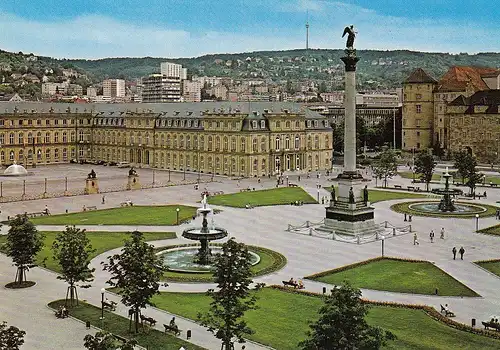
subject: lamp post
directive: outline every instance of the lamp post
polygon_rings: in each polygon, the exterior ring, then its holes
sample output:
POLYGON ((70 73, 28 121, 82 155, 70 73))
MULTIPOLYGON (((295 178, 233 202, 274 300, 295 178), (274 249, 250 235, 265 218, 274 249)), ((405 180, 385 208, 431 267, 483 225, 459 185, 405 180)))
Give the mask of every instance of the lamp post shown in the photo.
POLYGON ((475 216, 476 222, 476 232, 478 232, 479 215, 480 214, 476 214, 475 216))
POLYGON ((101 288, 101 326, 102 328, 104 317, 104 302, 105 290, 106 292, 105 288, 101 288))
POLYGON ((384 257, 384 247, 385 237, 383 236, 381 236, 381 249, 382 257, 384 257))
POLYGON ((179 213, 180 209, 178 208, 176 208, 176 220, 178 226, 179 224, 179 213))
POLYGON ((393 108, 393 150, 396 150, 396 110, 397 109, 393 108))
POLYGON ((317 200, 319 204, 320 198, 320 191, 318 187, 317 192, 317 200))

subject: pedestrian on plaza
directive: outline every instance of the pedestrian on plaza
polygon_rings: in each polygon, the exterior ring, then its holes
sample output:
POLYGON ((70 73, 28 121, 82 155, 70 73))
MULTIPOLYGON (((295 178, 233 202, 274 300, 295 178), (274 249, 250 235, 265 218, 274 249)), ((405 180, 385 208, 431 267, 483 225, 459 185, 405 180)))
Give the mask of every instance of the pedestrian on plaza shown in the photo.
POLYGON ((453 255, 453 260, 456 260, 456 255, 457 251, 456 247, 453 247, 452 251, 453 255))
POLYGON ((102 204, 105 204, 105 195, 103 195, 102 198, 102 204))
POLYGON ((298 179, 299 183, 301 180, 301 176, 299 174, 298 179))
POLYGON ((413 215, 409 214, 409 220, 407 221, 412 222, 412 216, 413 215))
POLYGON ((417 233, 415 232, 413 236, 413 244, 415 245, 419 245, 417 233))
POLYGON ((462 246, 459 251, 460 257, 461 255, 461 260, 463 260, 463 256, 465 252, 465 250, 463 246, 462 246))
POLYGON ((404 220, 406 223, 407 219, 407 213, 404 213, 404 220))
POLYGON ((440 235, 440 239, 444 239, 445 237, 445 231, 444 226, 441 230, 440 235))
POLYGON ((433 240, 435 235, 433 230, 432 229, 429 235, 431 243, 433 243, 433 240))
POLYGON ((45 205, 45 207, 44 211, 45 215, 49 215, 49 213, 50 213, 47 205, 45 205))

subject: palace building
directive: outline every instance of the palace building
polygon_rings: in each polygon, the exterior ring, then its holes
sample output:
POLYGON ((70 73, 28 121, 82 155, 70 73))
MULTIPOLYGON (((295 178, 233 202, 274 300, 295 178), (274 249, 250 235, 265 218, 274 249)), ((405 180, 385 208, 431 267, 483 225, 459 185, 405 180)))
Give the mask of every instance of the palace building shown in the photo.
POLYGON ((61 163, 67 163, 71 160, 84 161, 130 162, 133 166, 209 173, 232 176, 264 176, 286 171, 326 170, 332 167, 332 130, 326 117, 293 103, 194 103, 172 104, 87 104, 1 103, 0 108, 0 163, 6 165, 15 162, 26 165, 61 163))
POLYGON ((451 135, 457 131, 452 129, 450 115, 448 111, 450 104, 458 98, 468 99, 476 93, 500 89, 500 70, 492 68, 456 66, 451 68, 438 80, 434 79, 421 68, 415 69, 403 83, 403 109, 402 113, 403 149, 408 150, 424 150, 434 147, 439 147, 446 152, 457 148, 451 135))

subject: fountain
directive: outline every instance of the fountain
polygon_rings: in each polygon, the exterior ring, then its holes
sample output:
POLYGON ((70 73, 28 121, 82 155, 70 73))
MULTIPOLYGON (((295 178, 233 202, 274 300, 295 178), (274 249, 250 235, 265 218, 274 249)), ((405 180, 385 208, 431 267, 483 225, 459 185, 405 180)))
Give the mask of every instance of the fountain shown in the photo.
POLYGON ((197 213, 201 214, 203 218, 201 228, 189 228, 184 230, 182 234, 183 237, 191 240, 196 240, 200 241, 201 246, 195 256, 195 263, 203 265, 207 265, 210 263, 210 259, 212 255, 211 250, 209 247, 209 242, 215 240, 225 238, 228 234, 225 229, 215 226, 212 217, 210 228, 208 224, 207 215, 212 212, 212 209, 208 207, 206 196, 205 194, 202 200, 202 207, 197 209, 197 213))
POLYGON ((433 191, 434 193, 442 195, 443 197, 440 202, 438 206, 438 209, 442 212, 452 212, 456 210, 456 208, 452 200, 452 195, 456 195, 456 191, 460 191, 461 192, 460 190, 450 190, 449 187, 449 180, 452 175, 450 175, 448 171, 448 167, 446 167, 446 172, 441 176, 445 178, 445 188, 443 189, 437 189, 433 191))
POLYGON ((26 169, 21 165, 18 165, 15 160, 14 163, 7 168, 4 172, 3 175, 6 176, 24 176, 28 175, 28 173, 26 169))

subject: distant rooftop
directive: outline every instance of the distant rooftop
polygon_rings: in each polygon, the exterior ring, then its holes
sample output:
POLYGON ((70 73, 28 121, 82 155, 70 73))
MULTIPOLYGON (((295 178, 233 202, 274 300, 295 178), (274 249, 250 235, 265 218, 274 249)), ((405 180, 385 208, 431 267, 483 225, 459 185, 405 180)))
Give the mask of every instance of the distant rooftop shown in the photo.
POLYGON ((416 68, 404 82, 405 83, 429 83, 434 84, 438 82, 428 74, 421 68, 416 68))

